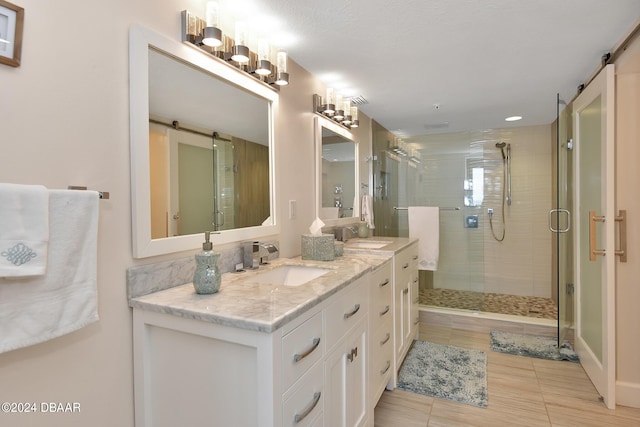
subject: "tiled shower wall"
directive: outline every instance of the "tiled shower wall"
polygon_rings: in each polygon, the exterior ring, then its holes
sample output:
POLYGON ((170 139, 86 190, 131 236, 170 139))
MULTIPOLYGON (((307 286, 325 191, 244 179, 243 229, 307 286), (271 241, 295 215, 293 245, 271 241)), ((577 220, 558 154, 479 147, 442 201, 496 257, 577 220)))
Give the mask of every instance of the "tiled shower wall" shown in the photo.
MULTIPOLYGON (((434 287, 552 298, 552 294, 551 234, 548 228, 548 213, 552 206, 552 146, 550 125, 421 136, 407 141, 420 149, 422 162, 419 169, 414 200, 407 203, 417 205, 451 207, 461 207, 459 211, 440 210, 440 259, 438 269, 434 274, 434 287), (487 208, 494 208, 494 228, 498 237, 502 234, 501 207, 503 178, 501 153, 495 144, 502 141, 511 144, 512 205, 505 208, 506 235, 503 242, 496 241, 491 233, 487 208), (468 158, 473 160, 474 167, 484 166, 484 200, 479 207, 464 206, 465 192, 463 186, 468 158), (465 216, 478 215, 478 228, 465 228, 465 216)), ((400 217, 400 231, 409 226, 401 223, 407 219, 400 217)))
POLYGON ((405 140, 413 147, 420 150, 421 164, 410 164, 406 159, 390 153, 389 148, 393 135, 377 123, 373 121, 374 181, 374 208, 376 224, 375 236, 408 236, 407 211, 395 211, 393 207, 421 206, 460 207, 460 210, 440 210, 440 256, 438 269, 433 275, 433 287, 440 288, 556 298, 552 288, 555 284, 552 266, 552 240, 548 225, 548 213, 552 206, 552 146, 551 125, 420 136, 405 140), (503 180, 501 155, 495 144, 503 141, 512 145, 512 206, 505 206, 506 236, 503 242, 494 241, 489 227, 487 208, 493 208, 496 234, 501 235, 501 205, 503 180), (465 190, 463 186, 468 158, 474 159, 473 164, 484 168, 484 200, 479 207, 464 207, 465 190), (478 229, 465 228, 465 216, 478 215, 478 229))

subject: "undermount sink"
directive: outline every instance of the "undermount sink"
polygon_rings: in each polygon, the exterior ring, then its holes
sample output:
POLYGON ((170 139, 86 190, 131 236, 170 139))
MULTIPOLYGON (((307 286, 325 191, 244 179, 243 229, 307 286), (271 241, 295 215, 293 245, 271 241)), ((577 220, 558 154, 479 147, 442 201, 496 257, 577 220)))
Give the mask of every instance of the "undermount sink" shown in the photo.
POLYGON ((348 241, 344 246, 348 248, 361 249, 379 249, 388 245, 393 242, 389 241, 367 241, 362 240, 358 241, 348 241))
POLYGON ((300 265, 284 265, 256 274, 251 280, 252 282, 266 284, 289 286, 299 286, 330 272, 331 269, 300 265))

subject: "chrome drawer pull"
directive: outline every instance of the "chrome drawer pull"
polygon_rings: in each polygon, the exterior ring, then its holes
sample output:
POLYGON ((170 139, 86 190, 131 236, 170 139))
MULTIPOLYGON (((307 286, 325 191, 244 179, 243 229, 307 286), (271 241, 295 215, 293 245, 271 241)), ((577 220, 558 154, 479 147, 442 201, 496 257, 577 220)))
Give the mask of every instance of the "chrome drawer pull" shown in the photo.
POLYGON ((386 344, 390 339, 390 333, 387 333, 385 339, 384 338, 381 342, 380 340, 380 346, 382 346, 386 344))
POLYGON ((417 318, 416 319, 413 324, 416 325, 419 323, 419 317, 417 318))
POLYGON ((320 342, 320 338, 313 338, 313 343, 310 349, 301 354, 296 354, 292 357, 294 362, 298 362, 305 358, 309 355, 318 347, 320 342))
POLYGON ((403 294, 408 294, 409 290, 407 287, 405 290, 404 288, 403 292, 402 290, 403 294))
POLYGON ((390 281, 388 278, 386 279, 381 283, 380 283, 379 287, 383 287, 390 283, 390 281))
POLYGON ((418 259, 418 255, 414 255, 412 258, 413 260, 417 260, 418 259))
POLYGON ((387 314, 390 310, 390 306, 388 305, 386 305, 385 309, 381 312, 379 314, 380 318, 381 317, 387 314))
POLYGON ((419 278, 418 280, 417 276, 413 281, 413 283, 418 283, 419 278))
POLYGON ((321 397, 321 392, 315 392, 313 396, 313 401, 311 405, 301 414, 296 414, 294 418, 294 423, 299 423, 305 419, 315 408, 318 404, 321 397))
POLYGON ((344 318, 345 320, 351 317, 356 314, 359 310, 360 308, 360 304, 356 304, 353 311, 349 313, 345 313, 344 316, 344 318))
POLYGON ((380 374, 381 376, 386 374, 390 368, 391 362, 388 360, 384 369, 380 371, 380 374))
POLYGON ((419 302, 419 298, 417 297, 413 300, 413 304, 418 304, 419 302))
POLYGON ((349 354, 346 355, 348 361, 353 362, 354 358, 357 357, 357 352, 358 348, 356 346, 355 348, 351 350, 349 354))
POLYGON ((407 269, 409 265, 408 263, 405 263, 402 268, 405 269, 407 269))

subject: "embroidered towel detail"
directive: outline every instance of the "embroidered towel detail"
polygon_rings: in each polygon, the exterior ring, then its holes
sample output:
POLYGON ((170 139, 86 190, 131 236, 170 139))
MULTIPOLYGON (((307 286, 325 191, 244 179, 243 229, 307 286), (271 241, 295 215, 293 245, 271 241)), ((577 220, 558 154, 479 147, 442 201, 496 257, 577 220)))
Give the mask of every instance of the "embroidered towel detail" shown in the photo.
POLYGON ((39 185, 27 185, 0 183, 0 277, 15 277, 38 276, 45 274, 47 265, 49 233, 49 196, 46 188, 39 185))
POLYGON ((0 353, 35 344, 72 332, 98 320, 97 301, 97 238, 99 197, 96 191, 50 190, 49 195, 49 220, 50 232, 48 266, 45 276, 0 278, 0 353))

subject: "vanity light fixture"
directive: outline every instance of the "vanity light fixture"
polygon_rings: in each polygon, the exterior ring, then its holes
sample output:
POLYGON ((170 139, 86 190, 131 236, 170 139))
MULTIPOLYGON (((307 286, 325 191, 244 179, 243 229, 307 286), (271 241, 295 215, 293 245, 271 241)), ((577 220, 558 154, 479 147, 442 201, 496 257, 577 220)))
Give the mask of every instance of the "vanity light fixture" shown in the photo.
POLYGON ((246 23, 242 21, 235 22, 235 43, 232 47, 232 51, 231 60, 232 60, 241 64, 245 63, 249 61, 249 49, 247 46, 247 34, 246 23))
POLYGON ((327 97, 323 97, 317 94, 313 94, 313 111, 331 120, 347 129, 350 129, 359 127, 358 112, 358 108, 352 105, 352 101, 351 97, 345 98, 334 92, 333 88, 327 88, 327 97))
POLYGON ((358 128, 359 126, 358 112, 358 108, 355 106, 351 106, 351 116, 352 120, 351 124, 351 128, 358 128))
POLYGON ((276 75, 275 84, 280 86, 289 85, 289 75, 287 71, 287 53, 281 50, 277 53, 276 60, 277 67, 276 70, 276 75))
POLYGON ((258 57, 255 70, 255 73, 266 76, 270 75, 272 72, 271 68, 270 55, 270 49, 267 41, 263 38, 258 40, 258 57))
POLYGON ((250 49, 248 42, 248 30, 245 21, 235 21, 235 39, 222 32, 220 25, 222 18, 218 2, 211 1, 206 3, 206 20, 201 18, 186 10, 182 12, 182 41, 192 45, 212 56, 229 64, 239 70, 247 73, 276 90, 281 86, 289 85, 290 78, 287 68, 287 54, 284 50, 277 51, 270 45, 265 37, 257 40, 257 52, 250 49))
POLYGON ((206 7, 206 27, 203 28, 202 33, 202 43, 207 46, 212 47, 217 47, 223 44, 222 32, 219 27, 219 6, 217 2, 213 1, 208 1, 206 7))
POLYGON ((330 87, 326 89, 326 97, 322 101, 322 113, 327 116, 333 116, 335 113, 335 106, 334 89, 330 87))

